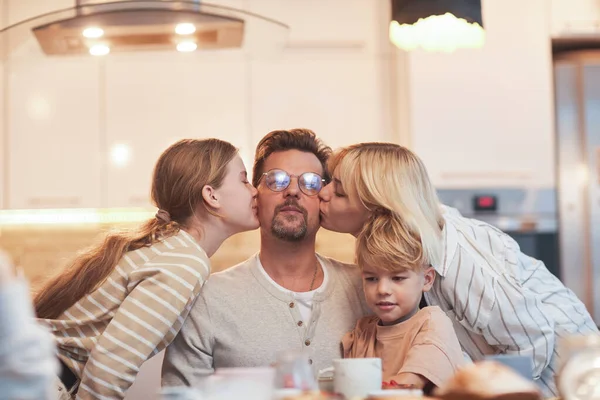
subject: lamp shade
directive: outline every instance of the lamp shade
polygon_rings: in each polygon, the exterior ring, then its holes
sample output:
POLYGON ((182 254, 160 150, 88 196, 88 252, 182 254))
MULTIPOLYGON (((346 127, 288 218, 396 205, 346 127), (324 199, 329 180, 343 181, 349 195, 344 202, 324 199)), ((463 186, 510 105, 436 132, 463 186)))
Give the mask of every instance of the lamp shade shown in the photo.
POLYGON ((412 50, 420 47, 426 50, 451 52, 459 48, 477 48, 482 47, 485 41, 485 33, 483 26, 481 0, 391 0, 392 8, 392 19, 389 33, 391 41, 397 46, 405 50, 412 50))

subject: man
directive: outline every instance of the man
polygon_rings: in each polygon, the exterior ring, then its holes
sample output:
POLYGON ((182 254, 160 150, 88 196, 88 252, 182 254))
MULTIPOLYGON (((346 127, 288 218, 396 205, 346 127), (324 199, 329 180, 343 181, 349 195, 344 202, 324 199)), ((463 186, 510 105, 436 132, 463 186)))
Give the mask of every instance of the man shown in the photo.
POLYGON ((316 370, 330 366, 332 359, 341 357, 340 341, 344 333, 351 330, 357 320, 368 312, 361 289, 361 279, 358 268, 315 254, 315 238, 320 225, 318 192, 325 185, 326 161, 332 150, 317 139, 312 131, 301 129, 287 131, 274 131, 265 136, 257 146, 253 175, 253 184, 258 190, 258 215, 260 223, 261 242, 260 253, 232 268, 210 276, 179 334, 167 350, 163 367, 163 386, 196 385, 202 376, 216 368, 268 366, 275 362, 278 352, 288 350, 300 350, 306 354, 316 370))

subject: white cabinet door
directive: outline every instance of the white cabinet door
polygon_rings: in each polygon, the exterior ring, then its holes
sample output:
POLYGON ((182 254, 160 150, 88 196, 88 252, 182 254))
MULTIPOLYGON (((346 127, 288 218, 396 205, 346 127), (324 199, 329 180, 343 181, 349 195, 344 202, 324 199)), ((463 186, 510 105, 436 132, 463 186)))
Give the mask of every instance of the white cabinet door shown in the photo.
POLYGON ((253 0, 245 2, 249 11, 261 15, 280 21, 290 26, 288 47, 293 48, 323 48, 325 52, 327 47, 351 48, 362 47, 368 52, 372 53, 379 50, 379 42, 381 38, 381 32, 387 30, 386 25, 381 23, 382 14, 390 8, 389 1, 357 0, 304 0, 300 1, 292 0, 253 0))
POLYGON ((7 205, 12 209, 43 208, 98 207, 100 202, 99 114, 99 71, 97 60, 90 57, 45 57, 34 46, 14 54, 9 63, 7 119, 5 123, 9 149, 8 170, 9 190, 7 205))
POLYGON ((12 25, 18 22, 37 16, 58 10, 74 7, 75 1, 71 0, 48 0, 44 1, 38 0, 2 0, 5 3, 6 21, 8 25, 12 25))
POLYGON ((289 52, 278 60, 252 62, 252 81, 251 120, 254 145, 267 133, 275 129, 307 128, 312 130, 330 146, 334 148, 362 141, 389 140, 390 133, 384 127, 384 93, 380 70, 381 62, 379 58, 366 55, 358 51, 338 50, 324 51, 312 50, 289 52))
POLYGON ((597 34, 600 30, 600 3, 595 0, 551 0, 546 3, 550 10, 550 25, 552 37, 560 37, 585 34, 597 34))
POLYGON ((239 51, 226 52, 199 52, 194 54, 164 53, 155 53, 116 55, 107 58, 106 83, 106 115, 107 179, 106 206, 111 207, 150 207, 150 192, 153 167, 159 156, 169 145, 182 138, 222 138, 247 151, 247 115, 246 64, 239 51))
POLYGON ((544 0, 505 0, 501 1, 487 0, 483 7, 486 30, 486 43, 483 49, 458 51, 452 54, 432 53, 417 51, 408 55, 409 63, 410 123, 414 150, 424 161, 435 185, 441 187, 554 187, 554 146, 552 76, 552 62, 545 14, 540 12, 545 6, 544 0))

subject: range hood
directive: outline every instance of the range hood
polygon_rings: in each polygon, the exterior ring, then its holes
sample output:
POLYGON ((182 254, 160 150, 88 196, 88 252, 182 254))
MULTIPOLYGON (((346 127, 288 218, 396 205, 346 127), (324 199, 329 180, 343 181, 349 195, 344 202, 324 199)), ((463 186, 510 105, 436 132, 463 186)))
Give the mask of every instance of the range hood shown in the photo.
POLYGON ((37 41, 43 53, 49 56, 62 56, 88 54, 103 55, 109 52, 157 51, 171 50, 188 51, 208 49, 229 49, 242 48, 248 41, 260 42, 267 41, 282 42, 289 28, 280 22, 243 10, 196 1, 125 1, 77 0, 73 7, 42 15, 1 30, 0 34, 22 25, 26 25, 37 41), (254 32, 254 38, 248 38, 249 31, 254 32), (257 31, 262 31, 258 36, 257 31))

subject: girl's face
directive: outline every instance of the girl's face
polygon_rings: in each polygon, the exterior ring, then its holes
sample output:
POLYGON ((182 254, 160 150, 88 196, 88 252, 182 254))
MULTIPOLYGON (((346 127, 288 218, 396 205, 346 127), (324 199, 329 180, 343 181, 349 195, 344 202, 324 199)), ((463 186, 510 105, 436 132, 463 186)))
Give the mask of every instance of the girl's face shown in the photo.
POLYGON ((238 155, 227 165, 227 172, 224 180, 222 186, 215 191, 219 196, 219 200, 222 207, 218 212, 229 226, 233 233, 241 232, 258 228, 259 224, 257 214, 257 209, 256 200, 257 190, 249 183, 246 169, 242 160, 238 155))

